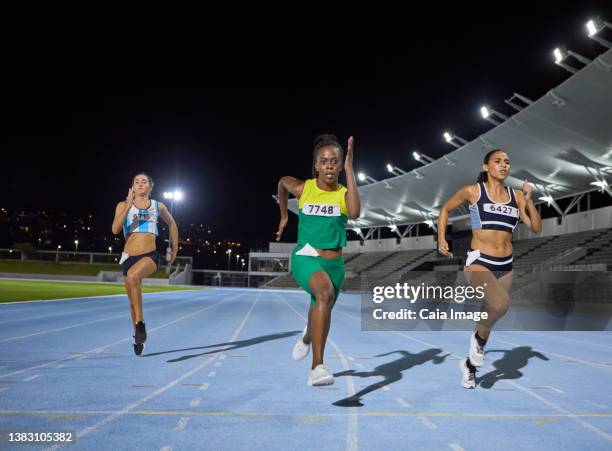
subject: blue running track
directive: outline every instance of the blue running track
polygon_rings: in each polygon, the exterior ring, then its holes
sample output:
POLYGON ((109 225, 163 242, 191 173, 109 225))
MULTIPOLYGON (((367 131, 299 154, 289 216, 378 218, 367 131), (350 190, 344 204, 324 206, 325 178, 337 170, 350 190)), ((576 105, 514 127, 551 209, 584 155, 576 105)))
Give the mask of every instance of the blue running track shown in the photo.
MULTIPOLYGON (((468 332, 361 332, 358 295, 342 294, 334 310, 325 363, 336 375, 336 385, 318 389, 306 385, 311 358, 294 363, 290 351, 304 327, 309 297, 300 291, 216 289, 144 295, 144 309, 149 338, 142 357, 133 356, 128 304, 125 296, 0 305, 0 431, 77 431, 77 442, 65 449, 110 450, 254 449, 373 450, 608 450, 612 449, 612 332, 494 332, 487 348, 487 364, 480 370, 477 390, 462 389, 457 361, 467 352, 468 332)), ((58 449, 52 445, 25 446, 0 443, 0 449, 58 449)))

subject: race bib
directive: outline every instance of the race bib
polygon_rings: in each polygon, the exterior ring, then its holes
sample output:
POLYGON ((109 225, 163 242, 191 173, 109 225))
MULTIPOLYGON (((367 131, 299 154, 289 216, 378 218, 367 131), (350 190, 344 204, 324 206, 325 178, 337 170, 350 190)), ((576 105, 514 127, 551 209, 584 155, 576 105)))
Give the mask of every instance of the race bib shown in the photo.
POLYGON ((491 213, 498 214, 510 217, 517 218, 519 217, 519 213, 518 208, 510 206, 491 203, 484 203, 484 211, 491 213))
POLYGON ((340 205, 312 204, 308 204, 304 203, 302 207, 302 213, 306 215, 320 216, 333 217, 341 215, 340 210, 340 205))

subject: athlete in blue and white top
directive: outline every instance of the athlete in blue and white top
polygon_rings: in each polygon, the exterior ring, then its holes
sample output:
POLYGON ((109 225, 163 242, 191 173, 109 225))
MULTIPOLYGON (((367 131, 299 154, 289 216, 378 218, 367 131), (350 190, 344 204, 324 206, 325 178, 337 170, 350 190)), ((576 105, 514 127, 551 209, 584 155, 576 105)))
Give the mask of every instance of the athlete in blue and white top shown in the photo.
POLYGON ((525 179, 521 192, 503 185, 510 172, 510 159, 505 151, 497 149, 486 154, 477 183, 463 186, 441 207, 438 222, 438 249, 441 254, 452 257, 445 235, 449 212, 457 208, 464 202, 469 202, 472 230, 471 249, 468 253, 464 270, 466 278, 471 285, 484 288, 484 303, 481 310, 488 315, 477 323, 476 331, 471 337, 468 358, 460 361, 463 376, 463 387, 468 388, 475 388, 475 368, 484 364, 484 346, 496 321, 506 313, 510 302, 509 294, 512 282, 512 233, 520 218, 534 233, 541 234, 541 219, 532 199, 533 188, 525 179))
POLYGON ((150 198, 150 194, 153 188, 153 181, 146 173, 138 173, 133 179, 133 186, 128 190, 127 200, 117 203, 112 229, 113 233, 117 235, 123 231, 126 242, 120 263, 123 267, 124 280, 130 303, 130 315, 135 326, 134 343, 134 351, 137 355, 141 355, 146 339, 146 330, 143 317, 141 283, 144 278, 152 274, 158 269, 160 262, 160 257, 156 249, 156 238, 158 234, 158 221, 160 217, 168 224, 170 230, 171 248, 171 257, 168 263, 172 264, 176 257, 178 249, 178 230, 173 218, 164 204, 150 198))

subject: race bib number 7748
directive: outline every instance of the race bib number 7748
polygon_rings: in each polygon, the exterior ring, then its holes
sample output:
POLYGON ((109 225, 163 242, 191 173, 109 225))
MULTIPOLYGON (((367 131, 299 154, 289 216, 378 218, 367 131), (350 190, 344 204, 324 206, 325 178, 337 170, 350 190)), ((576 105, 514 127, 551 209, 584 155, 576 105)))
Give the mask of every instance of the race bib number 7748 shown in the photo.
POLYGON ((332 217, 341 215, 340 210, 340 205, 334 204, 329 205, 325 204, 303 204, 302 209, 302 213, 307 215, 320 216, 327 216, 332 217))

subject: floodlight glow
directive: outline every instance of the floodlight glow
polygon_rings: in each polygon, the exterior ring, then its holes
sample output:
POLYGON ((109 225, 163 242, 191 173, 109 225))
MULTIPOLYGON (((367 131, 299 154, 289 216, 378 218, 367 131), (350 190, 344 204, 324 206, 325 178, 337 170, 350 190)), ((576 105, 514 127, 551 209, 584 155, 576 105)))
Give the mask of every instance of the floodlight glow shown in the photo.
POLYGON ((487 106, 483 106, 480 108, 480 112, 483 118, 486 119, 490 116, 490 112, 487 106))
POLYGON ((452 141, 453 137, 450 132, 444 132, 444 134, 443 135, 445 140, 450 143, 452 141))
POLYGON ((413 151, 412 155, 414 156, 412 157, 418 161, 422 160, 421 159, 421 155, 416 151, 413 151))
POLYGON ((164 192, 163 195, 164 198, 167 199, 173 199, 174 195, 172 192, 164 192))
POLYGON ((550 207, 550 205, 553 200, 554 199, 550 196, 549 195, 545 196, 539 197, 539 200, 545 201, 550 207))
POLYGON ((362 233, 361 229, 357 227, 358 228, 354 228, 353 231, 359 235, 363 234, 362 233))
POLYGON ((595 181, 590 183, 590 185, 596 186, 602 188, 608 185, 607 184, 605 181, 595 181))
POLYGON ((361 173, 358 173, 358 179, 362 182, 364 182, 366 180, 366 176, 363 172, 359 172, 361 173))
POLYGON ((391 164, 387 164, 386 167, 388 171, 388 172, 393 173, 393 166, 391 164))
POLYGON ((394 232, 397 231, 397 227, 396 225, 392 225, 390 226, 389 227, 390 231, 394 232))
POLYGON ((176 190, 178 191, 174 191, 173 195, 175 200, 180 201, 184 198, 184 196, 183 192, 176 190))
POLYGON ((595 20, 589 20, 586 25, 587 30, 588 32, 588 36, 591 37, 593 36, 599 31, 594 21, 595 20))
POLYGON ((555 48, 553 52, 554 58, 555 58, 555 62, 556 64, 560 64, 564 60, 566 56, 562 49, 560 48, 555 48))
POLYGON ((77 241, 76 239, 74 242, 75 245, 78 245, 79 243, 78 239, 77 241))

